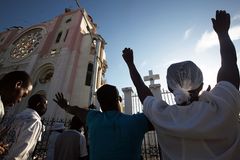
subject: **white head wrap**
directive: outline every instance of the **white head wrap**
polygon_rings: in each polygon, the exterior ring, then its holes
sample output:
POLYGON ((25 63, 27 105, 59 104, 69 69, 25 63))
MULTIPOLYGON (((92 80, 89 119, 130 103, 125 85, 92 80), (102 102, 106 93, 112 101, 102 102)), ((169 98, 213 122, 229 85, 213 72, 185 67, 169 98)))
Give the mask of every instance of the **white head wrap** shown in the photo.
POLYGON ((175 97, 176 104, 178 104, 179 105, 184 103, 189 104, 190 102, 190 95, 188 91, 196 89, 203 83, 203 76, 201 71, 196 64, 191 61, 184 61, 182 62, 181 62, 170 65, 167 71, 167 83, 169 88, 173 90, 173 93, 175 97))

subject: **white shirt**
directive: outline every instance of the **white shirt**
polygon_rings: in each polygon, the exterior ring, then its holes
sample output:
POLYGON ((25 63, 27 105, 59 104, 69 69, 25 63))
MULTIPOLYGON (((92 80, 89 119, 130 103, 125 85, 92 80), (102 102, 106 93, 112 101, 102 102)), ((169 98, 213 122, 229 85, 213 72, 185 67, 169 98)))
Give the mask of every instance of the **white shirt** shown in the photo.
POLYGON ((88 155, 85 136, 78 131, 71 129, 69 129, 60 134, 56 140, 55 145, 55 150, 54 159, 63 160, 67 159, 71 160, 72 159, 76 159, 80 157, 83 157, 88 155))
POLYGON ((55 130, 51 131, 51 133, 48 140, 47 156, 47 158, 45 159, 49 160, 53 160, 54 158, 54 153, 55 143, 57 138, 61 133, 62 132, 54 131, 55 130))
POLYGON ((6 143, 10 143, 10 147, 8 153, 4 158, 8 160, 24 160, 28 159, 31 155, 42 132, 42 125, 41 118, 35 110, 28 108, 16 115, 16 117, 13 122, 10 129, 9 133, 5 139, 7 141, 11 141, 6 143))
POLYGON ((228 160, 236 160, 240 158, 240 132, 238 118, 240 110, 240 92, 230 83, 225 81, 221 81, 209 92, 203 92, 198 101, 195 101, 187 106, 169 105, 164 101, 160 101, 153 97, 149 96, 144 100, 144 113, 152 123, 156 130, 159 143, 162 150, 163 159, 178 160, 228 160))

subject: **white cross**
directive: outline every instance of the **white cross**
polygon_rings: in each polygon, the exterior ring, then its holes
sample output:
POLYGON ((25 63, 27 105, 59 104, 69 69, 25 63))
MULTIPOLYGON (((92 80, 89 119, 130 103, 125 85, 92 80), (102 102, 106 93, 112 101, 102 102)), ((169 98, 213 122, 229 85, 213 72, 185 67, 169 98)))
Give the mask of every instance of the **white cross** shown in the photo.
POLYGON ((160 79, 159 74, 155 74, 154 76, 152 70, 149 70, 149 75, 148 76, 144 76, 144 81, 150 81, 150 85, 153 85, 154 84, 154 80, 160 79))

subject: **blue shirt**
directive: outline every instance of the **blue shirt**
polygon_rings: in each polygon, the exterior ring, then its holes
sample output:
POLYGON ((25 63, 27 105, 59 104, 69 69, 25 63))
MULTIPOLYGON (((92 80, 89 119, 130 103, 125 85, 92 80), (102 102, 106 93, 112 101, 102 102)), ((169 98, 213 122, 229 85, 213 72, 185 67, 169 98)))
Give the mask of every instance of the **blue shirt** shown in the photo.
POLYGON ((90 160, 140 160, 141 150, 142 141, 144 137, 144 135, 148 130, 149 123, 147 119, 143 114, 127 115, 120 112, 114 111, 101 112, 99 111, 90 110, 88 113, 87 118, 88 135, 90 154, 90 160))

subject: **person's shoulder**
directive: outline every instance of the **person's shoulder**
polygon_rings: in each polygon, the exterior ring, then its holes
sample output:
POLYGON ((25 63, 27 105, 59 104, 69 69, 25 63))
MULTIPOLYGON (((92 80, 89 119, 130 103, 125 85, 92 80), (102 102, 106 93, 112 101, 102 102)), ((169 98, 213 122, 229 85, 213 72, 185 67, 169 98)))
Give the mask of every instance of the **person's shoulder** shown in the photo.
POLYGON ((157 99, 153 96, 147 96, 144 100, 143 104, 147 101, 153 100, 157 99))
POLYGON ((134 114, 131 115, 133 116, 140 117, 144 117, 146 116, 142 113, 138 112, 134 114))
POLYGON ((70 129, 65 131, 68 131, 75 134, 81 134, 80 131, 78 131, 74 129, 70 129))
POLYGON ((67 135, 69 136, 70 135, 75 135, 79 136, 81 133, 79 131, 72 129, 68 129, 64 131, 60 134, 64 136, 63 137, 67 135))
POLYGON ((86 120, 87 124, 91 122, 93 122, 93 120, 102 115, 103 115, 103 113, 97 110, 89 109, 87 115, 86 120))
POLYGON ((97 110, 89 109, 87 115, 87 117, 90 117, 95 116, 103 113, 97 110))
POLYGON ((149 123, 149 122, 148 118, 143 114, 145 113, 139 113, 139 112, 132 115, 130 115, 131 117, 129 118, 132 123, 129 124, 136 124, 133 126, 139 129, 141 128, 145 133, 148 129, 149 123))
POLYGON ((166 101, 163 100, 159 98, 152 96, 148 96, 144 99, 143 106, 149 105, 156 104, 166 105, 167 104, 166 101))
POLYGON ((233 90, 237 91, 238 89, 231 83, 227 81, 222 81, 218 82, 214 88, 220 87, 226 89, 231 90, 235 91, 233 90))
POLYGON ((140 112, 130 115, 131 117, 131 119, 138 120, 147 120, 147 117, 143 114, 145 113, 138 113, 140 112))
POLYGON ((151 110, 149 111, 154 110, 154 111, 156 110, 160 110, 160 111, 165 109, 170 106, 171 106, 173 105, 169 105, 165 100, 158 98, 157 98, 153 96, 149 96, 145 98, 143 105, 143 110, 144 114, 148 109, 148 111, 151 110))
POLYGON ((35 110, 34 110, 30 108, 26 108, 26 109, 22 111, 17 114, 16 115, 17 118, 24 118, 22 119, 26 118, 27 119, 36 117, 40 117, 35 110))
POLYGON ((141 112, 133 113, 134 114, 129 114, 121 112, 118 113, 121 114, 122 116, 131 117, 135 116, 133 117, 138 116, 140 117, 145 115, 141 112))
POLYGON ((217 83, 213 89, 208 92, 211 94, 216 95, 220 97, 226 98, 229 97, 236 98, 238 99, 240 95, 239 89, 231 83, 227 81, 221 81, 217 83))

